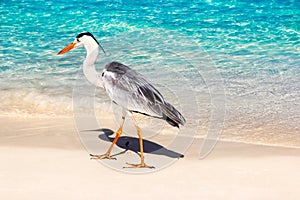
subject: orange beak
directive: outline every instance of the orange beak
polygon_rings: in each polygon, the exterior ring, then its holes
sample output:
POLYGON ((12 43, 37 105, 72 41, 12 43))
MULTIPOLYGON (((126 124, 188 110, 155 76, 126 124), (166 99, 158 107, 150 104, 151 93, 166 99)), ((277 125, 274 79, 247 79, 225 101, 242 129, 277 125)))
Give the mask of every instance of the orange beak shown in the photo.
POLYGON ((75 47, 75 43, 71 42, 73 43, 71 43, 68 45, 63 49, 59 52, 58 53, 57 55, 60 55, 65 53, 69 51, 75 47))

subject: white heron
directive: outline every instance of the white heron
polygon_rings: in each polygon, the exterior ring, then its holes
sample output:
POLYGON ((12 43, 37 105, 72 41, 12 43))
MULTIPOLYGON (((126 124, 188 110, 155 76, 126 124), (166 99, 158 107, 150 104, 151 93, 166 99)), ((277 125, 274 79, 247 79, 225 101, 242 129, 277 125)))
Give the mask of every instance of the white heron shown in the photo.
POLYGON ((131 164, 127 163, 129 168, 154 168, 145 164, 144 157, 142 133, 135 119, 132 114, 134 112, 166 120, 171 125, 179 128, 179 125, 184 125, 185 121, 184 117, 170 103, 166 102, 158 90, 144 78, 144 76, 129 67, 118 62, 112 62, 106 65, 102 73, 98 73, 95 68, 95 64, 97 60, 99 51, 99 47, 105 52, 103 48, 91 33, 87 32, 83 32, 76 36, 75 40, 58 53, 58 55, 63 54, 72 49, 82 46, 84 46, 86 50, 86 57, 83 63, 83 72, 88 81, 98 87, 104 88, 112 101, 122 107, 123 112, 122 117, 122 121, 114 139, 111 145, 105 154, 101 155, 91 155, 91 159, 116 159, 110 155, 113 147, 122 133, 125 118, 128 113, 131 117, 137 131, 139 137, 140 155, 141 162, 138 164, 131 164))

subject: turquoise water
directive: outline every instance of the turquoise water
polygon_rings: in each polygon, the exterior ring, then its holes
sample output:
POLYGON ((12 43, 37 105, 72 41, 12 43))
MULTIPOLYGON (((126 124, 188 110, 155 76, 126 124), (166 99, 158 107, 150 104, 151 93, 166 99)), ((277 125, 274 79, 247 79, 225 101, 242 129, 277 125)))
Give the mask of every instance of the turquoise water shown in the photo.
MULTIPOLYGON (((210 119, 211 96, 207 80, 201 73, 206 65, 213 69, 212 73, 219 74, 221 78, 218 84, 222 84, 226 98, 225 116, 223 135, 224 139, 247 142, 300 147, 300 83, 300 1, 255 1, 251 0, 237 1, 145 1, 141 2, 127 1, 29 1, 1 1, 0 18, 1 22, 0 55, 0 108, 3 115, 10 114, 29 115, 39 113, 56 116, 72 112, 72 92, 74 83, 81 71, 81 64, 84 57, 84 49, 75 50, 67 55, 60 57, 55 55, 80 32, 91 31, 110 54, 99 58, 99 71, 106 60, 116 59, 148 75, 155 74, 152 79, 171 88, 176 86, 176 80, 167 80, 169 73, 178 73, 187 78, 198 99, 200 107, 199 117, 200 121, 200 132, 206 130, 210 119), (188 55, 189 59, 203 58, 203 63, 198 65, 190 65, 178 55, 188 55), (167 66, 166 70, 162 73, 161 66, 167 66)), ((103 94, 100 101, 109 101, 103 94)), ((182 94, 187 102, 190 96, 182 94)), ((166 97, 173 98, 166 90, 166 97)))

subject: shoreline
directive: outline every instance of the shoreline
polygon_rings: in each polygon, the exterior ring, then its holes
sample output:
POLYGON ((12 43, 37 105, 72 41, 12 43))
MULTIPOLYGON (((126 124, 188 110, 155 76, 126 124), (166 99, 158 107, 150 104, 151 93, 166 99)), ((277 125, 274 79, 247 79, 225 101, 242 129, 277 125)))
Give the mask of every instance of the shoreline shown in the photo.
MULTIPOLYGON (((31 114, 26 115, 22 114, 18 115, 18 114, 11 115, 5 114, 0 115, 0 123, 1 127, 5 127, 0 130, 0 145, 4 144, 7 142, 9 143, 11 139, 16 142, 16 145, 18 145, 17 138, 20 137, 32 136, 37 135, 48 132, 45 136, 51 137, 51 132, 65 132, 64 127, 67 127, 69 131, 68 136, 72 135, 72 139, 76 138, 77 142, 81 143, 79 136, 74 123, 74 116, 69 114, 67 115, 59 115, 53 116, 49 115, 31 114), (35 131, 42 132, 40 133, 30 133, 35 131), (18 130, 25 133, 16 132, 18 130), (13 129, 9 127, 15 127, 13 129), (54 130, 57 128, 59 130, 54 130)), ((253 145, 265 147, 283 148, 292 149, 300 149, 300 147, 297 142, 292 146, 281 144, 262 143, 260 142, 253 143, 248 141, 244 141, 236 139, 228 139, 223 137, 221 133, 217 142, 242 144, 249 145, 253 145)), ((109 120, 114 118, 113 113, 106 111, 102 111, 97 114, 109 115, 107 117, 103 117, 104 124, 110 124, 109 128, 113 130, 118 128, 115 121, 112 122, 109 120)), ((204 136, 197 134, 193 136, 194 140, 204 140, 204 136)), ((161 135, 169 134, 175 136, 175 134, 171 133, 168 127, 161 135)), ((61 140, 67 140, 66 136, 62 136, 61 140)), ((24 145, 21 141, 20 145, 23 146, 24 145)), ((226 129, 225 132, 229 132, 226 129)), ((277 134, 280 134, 279 130, 277 134)))

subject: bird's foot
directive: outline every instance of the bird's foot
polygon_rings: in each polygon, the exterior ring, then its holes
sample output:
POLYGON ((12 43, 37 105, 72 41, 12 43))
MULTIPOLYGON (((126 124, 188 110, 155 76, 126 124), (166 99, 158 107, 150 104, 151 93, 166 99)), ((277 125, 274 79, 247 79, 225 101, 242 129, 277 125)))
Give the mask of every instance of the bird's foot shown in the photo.
POLYGON ((107 154, 100 155, 96 155, 90 154, 91 158, 90 156, 90 159, 96 159, 94 160, 99 159, 103 159, 116 160, 116 158, 112 157, 108 154, 106 153, 107 154))
POLYGON ((144 163, 136 164, 125 163, 129 166, 122 167, 125 168, 148 168, 153 169, 156 167, 152 166, 149 166, 144 163))

